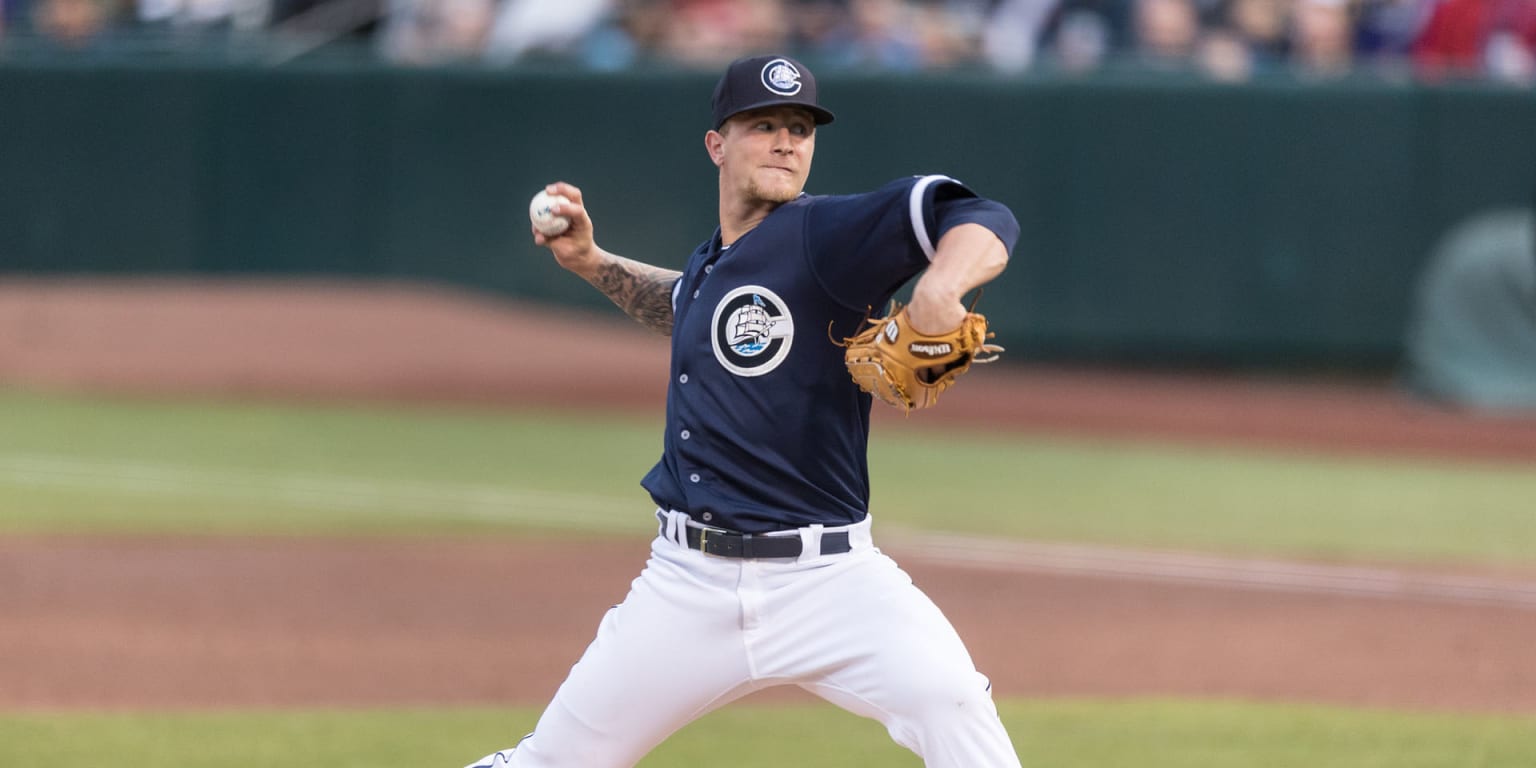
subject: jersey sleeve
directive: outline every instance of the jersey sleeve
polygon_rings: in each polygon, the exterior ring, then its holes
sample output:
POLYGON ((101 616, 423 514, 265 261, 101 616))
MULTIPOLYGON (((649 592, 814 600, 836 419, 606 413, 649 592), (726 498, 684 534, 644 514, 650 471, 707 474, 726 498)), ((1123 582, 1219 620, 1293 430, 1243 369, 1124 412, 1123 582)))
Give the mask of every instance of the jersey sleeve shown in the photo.
MULTIPOLYGON (((1004 245, 1008 253, 1012 254, 1020 235, 1020 227, 1016 218, 1010 209, 998 202, 976 196, 967 189, 957 184, 943 186, 935 191, 935 198, 930 208, 934 215, 935 222, 932 230, 938 233, 931 239, 934 246, 951 229, 964 223, 976 223, 992 231, 1004 245), (962 189, 965 194, 954 194, 962 189)), ((932 252, 927 257, 932 259, 932 252)))
POLYGON ((829 294, 848 307, 862 309, 883 302, 928 265, 944 232, 963 223, 979 223, 995 232, 1011 252, 1020 232, 1016 221, 1006 206, 980 197, 961 183, 946 176, 932 175, 898 179, 866 194, 818 198, 807 214, 807 239, 812 266, 829 294))

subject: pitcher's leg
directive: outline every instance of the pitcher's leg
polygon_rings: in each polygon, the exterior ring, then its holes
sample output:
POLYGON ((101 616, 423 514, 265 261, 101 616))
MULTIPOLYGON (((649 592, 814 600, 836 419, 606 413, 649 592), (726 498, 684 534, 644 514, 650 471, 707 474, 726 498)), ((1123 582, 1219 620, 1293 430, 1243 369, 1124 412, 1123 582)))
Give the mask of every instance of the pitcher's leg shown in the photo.
POLYGON ((957 631, 935 605, 888 557, 877 555, 845 574, 848 592, 841 591, 844 609, 817 631, 822 639, 847 650, 838 661, 802 686, 849 711, 880 720, 897 742, 917 753, 929 768, 1018 768, 1020 760, 998 715, 987 678, 977 670, 957 631))
POLYGON ((529 737, 525 738, 502 762, 486 761, 489 765, 523 768, 629 768, 673 732, 702 715, 752 691, 739 636, 739 613, 732 594, 706 586, 686 565, 668 558, 678 554, 664 541, 653 548, 653 555, 623 603, 604 615, 597 636, 563 682, 529 737))

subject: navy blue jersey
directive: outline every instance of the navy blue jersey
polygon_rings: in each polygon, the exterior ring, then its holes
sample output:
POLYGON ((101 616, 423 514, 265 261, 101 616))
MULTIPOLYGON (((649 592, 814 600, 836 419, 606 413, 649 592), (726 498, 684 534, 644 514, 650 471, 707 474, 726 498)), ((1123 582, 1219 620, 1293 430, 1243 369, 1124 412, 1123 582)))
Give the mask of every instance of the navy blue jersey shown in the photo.
POLYGON ((960 223, 976 222, 996 232, 1011 253, 1019 225, 1005 206, 979 197, 958 182, 939 175, 899 179, 865 195, 807 196, 782 205, 729 247, 723 247, 719 230, 693 253, 673 293, 674 323, 663 457, 641 482, 659 506, 685 512, 700 523, 753 534, 820 523, 829 526, 857 523, 868 514, 869 485, 866 453, 871 399, 853 383, 843 363, 843 348, 828 338, 852 336, 872 308, 878 314, 897 290, 928 265, 941 234, 960 223))

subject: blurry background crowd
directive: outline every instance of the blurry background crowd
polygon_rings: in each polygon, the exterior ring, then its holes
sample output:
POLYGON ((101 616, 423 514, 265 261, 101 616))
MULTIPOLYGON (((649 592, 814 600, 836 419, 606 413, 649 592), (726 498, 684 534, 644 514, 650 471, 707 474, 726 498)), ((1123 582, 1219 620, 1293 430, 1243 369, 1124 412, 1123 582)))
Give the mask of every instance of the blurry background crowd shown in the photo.
POLYGON ((470 64, 489 66, 540 63, 608 70, 644 65, 712 68, 744 52, 790 50, 819 69, 901 71, 972 69, 1005 73, 1121 71, 1188 74, 1235 82, 1275 74, 1309 77, 1357 75, 1420 79, 1477 78, 1524 85, 1536 82, 1536 0, 0 0, 0 53, 45 50, 85 56, 193 47, 284 46, 301 53, 324 49, 361 51, 407 65, 470 64))

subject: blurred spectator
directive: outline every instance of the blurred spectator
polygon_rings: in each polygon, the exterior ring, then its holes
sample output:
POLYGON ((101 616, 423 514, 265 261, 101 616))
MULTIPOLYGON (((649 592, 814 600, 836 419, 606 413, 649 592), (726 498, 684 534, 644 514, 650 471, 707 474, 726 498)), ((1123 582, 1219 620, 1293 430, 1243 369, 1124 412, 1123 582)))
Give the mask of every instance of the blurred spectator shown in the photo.
POLYGON ((1347 74, 1353 62, 1353 31, 1352 20, 1346 0, 1296 0, 1292 48, 1292 62, 1298 72, 1306 76, 1331 77, 1347 74))
POLYGON ((822 52, 835 49, 849 35, 850 25, 846 0, 799 0, 791 8, 791 29, 789 44, 796 50, 816 56, 822 52))
MULTIPOLYGON (((389 15, 385 0, 242 0, 254 6, 266 5, 273 35, 287 41, 306 41, 300 50, 316 48, 336 40, 371 40, 382 26, 381 18, 389 15)), ((237 19, 237 30, 244 27, 237 19)))
POLYGON ((1051 62, 1060 70, 1072 73, 1083 73, 1096 69, 1119 52, 1132 48, 1135 34, 1132 30, 1133 0, 1060 0, 1046 25, 1042 46, 1048 50, 1051 62))
POLYGON ((485 51, 487 58, 496 63, 510 63, 532 52, 571 52, 613 12, 613 0, 562 0, 556 3, 545 0, 502 0, 489 30, 485 51))
POLYGON ((1524 33, 1514 28, 1501 28, 1493 30, 1485 44, 1484 57, 1484 69, 1491 78, 1515 84, 1528 85, 1536 81, 1536 39, 1528 32, 1524 33))
POLYGON ((777 50, 787 43, 790 33, 790 16, 784 0, 674 0, 671 21, 662 35, 660 52, 663 57, 687 66, 698 68, 716 68, 749 51, 777 50))
POLYGON ((670 16, 670 0, 621 0, 609 3, 611 9, 583 39, 567 48, 568 54, 576 56, 585 67, 597 71, 617 71, 633 66, 649 52, 658 50, 670 16))
POLYGON ((1532 80, 1532 61, 1536 54, 1536 0, 1495 0, 1490 24, 1484 46, 1483 66, 1488 73, 1497 79, 1528 83, 1532 80))
POLYGON ((1489 6, 1495 0, 1442 0, 1434 6, 1431 16, 1413 46, 1413 56, 1424 71, 1437 76, 1460 72, 1469 72, 1478 66, 1489 25, 1489 6))
POLYGON ((1060 20, 1053 49, 1058 67, 1067 73, 1085 73, 1099 68, 1111 52, 1113 44, 1113 34, 1107 21, 1101 15, 1082 9, 1074 9, 1060 20))
POLYGON ((1209 78, 1218 82, 1237 83, 1249 80, 1254 74, 1254 56, 1245 39, 1233 30, 1225 27, 1213 27, 1201 36, 1197 54, 1197 68, 1209 78))
POLYGON ((481 55, 490 26, 493 12, 491 0, 389 0, 387 17, 378 41, 379 49, 384 56, 395 62, 413 65, 432 65, 472 59, 481 55))
POLYGON ((1242 41, 1249 55, 1251 68, 1257 72, 1271 71, 1282 66, 1289 53, 1289 42, 1291 16, 1294 0, 1230 0, 1223 13, 1223 20, 1226 27, 1242 41))
MULTIPOLYGON (((994 69, 1005 72, 1021 72, 1031 67, 1035 60, 1039 43, 1044 35, 1046 27, 1057 4, 1057 0, 999 0, 987 21, 982 36, 982 50, 988 64, 994 69)), ((1095 67, 1105 51, 1099 49, 1092 57, 1095 67)))
POLYGON ((784 0, 737 0, 736 33, 739 47, 732 54, 732 59, 746 52, 782 50, 788 42, 791 28, 789 7, 784 0))
POLYGON ((872 69, 895 71, 913 71, 921 68, 924 62, 922 49, 914 22, 916 16, 903 0, 848 0, 848 31, 845 37, 837 41, 836 47, 821 51, 821 58, 843 68, 872 69))
POLYGON ((371 41, 379 55, 404 64, 483 61, 503 66, 542 60, 605 72, 653 63, 712 68, 746 53, 780 50, 796 54, 822 69, 902 72, 971 67, 1018 75, 1040 67, 1063 73, 1087 73, 1109 64, 1141 71, 1202 75, 1221 82, 1244 82, 1258 75, 1285 71, 1307 77, 1334 77, 1367 67, 1374 74, 1411 74, 1430 80, 1457 77, 1490 78, 1523 85, 1536 84, 1536 0, 0 0, 0 37, 35 30, 41 38, 75 48, 117 40, 120 29, 131 26, 219 40, 228 33, 264 33, 300 54, 343 37, 371 41))
POLYGON ((1423 74, 1432 78, 1485 72, 1505 79, 1526 80, 1530 78, 1532 52, 1536 50, 1536 0, 1439 0, 1412 49, 1412 56, 1423 74))
POLYGON ((941 69, 957 67, 970 63, 976 57, 976 44, 980 30, 979 17, 973 17, 967 3, 930 0, 926 2, 917 1, 911 7, 912 23, 916 30, 920 67, 924 69, 941 69))
POLYGON ((181 33, 224 33, 232 31, 258 31, 269 22, 269 0, 138 0, 137 17, 141 25, 166 27, 181 33))
POLYGON ((80 49, 93 45, 102 39, 109 27, 113 25, 121 10, 112 0, 38 0, 30 5, 31 26, 45 38, 65 48, 80 49))
POLYGON ((1437 4, 1437 0, 1365 0, 1358 5, 1354 45, 1358 60, 1372 61, 1378 68, 1392 68, 1395 61, 1406 61, 1416 40, 1421 34, 1437 4))
POLYGON ((1192 0, 1136 0, 1134 18, 1136 64, 1154 70, 1177 70, 1187 68, 1193 62, 1201 28, 1197 10, 1192 0))

